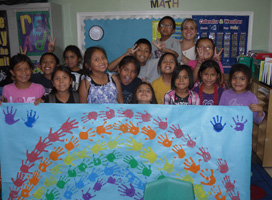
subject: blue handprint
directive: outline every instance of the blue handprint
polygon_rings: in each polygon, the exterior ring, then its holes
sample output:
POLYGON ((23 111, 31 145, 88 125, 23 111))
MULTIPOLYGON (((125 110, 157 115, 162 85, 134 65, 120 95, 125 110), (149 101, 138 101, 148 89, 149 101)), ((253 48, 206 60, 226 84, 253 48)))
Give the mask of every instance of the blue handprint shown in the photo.
POLYGON ((29 114, 29 111, 27 111, 27 121, 25 123, 26 126, 29 127, 33 127, 34 123, 36 122, 39 117, 38 115, 36 119, 35 116, 36 118, 36 111, 32 112, 34 111, 32 109, 29 114))
POLYGON ((107 176, 116 175, 116 172, 120 172, 120 168, 117 164, 111 167, 108 167, 108 164, 110 163, 107 163, 104 170, 104 174, 107 176))
POLYGON ((86 176, 82 176, 78 182, 77 183, 75 178, 74 181, 75 179, 75 187, 79 189, 83 188, 85 185, 87 185, 87 183, 85 184, 84 182, 87 178, 87 174, 86 176))
POLYGON ((223 126, 222 123, 222 115, 219 120, 219 116, 217 114, 215 119, 215 117, 213 117, 213 121, 214 122, 210 121, 213 126, 214 130, 217 132, 221 132, 225 126, 226 124, 226 122, 223 126))
MULTIPOLYGON (((241 116, 241 121, 239 121, 239 117, 237 114, 237 122, 234 118, 233 116, 232 118, 236 126, 233 128, 237 131, 243 131, 244 129, 244 125, 247 121, 246 119, 243 123, 243 116, 241 116)), ((231 127, 233 127, 232 125, 231 127)))
POLYGON ((103 170, 101 169, 95 170, 95 167, 94 167, 91 174, 88 176, 88 180, 92 182, 95 182, 96 181, 96 177, 97 178, 102 175, 103 175, 103 170))
POLYGON ((77 190, 76 189, 73 185, 70 190, 68 185, 66 190, 67 191, 65 191, 63 196, 65 197, 63 198, 70 199, 72 198, 72 194, 73 195, 79 191, 77 190))
POLYGON ((15 115, 17 111, 17 108, 14 112, 15 113, 11 113, 13 112, 13 107, 11 105, 11 108, 9 112, 9 107, 7 107, 7 111, 6 113, 3 109, 3 112, 5 116, 5 120, 6 124, 11 125, 19 121, 19 119, 15 120, 14 119, 15 115))

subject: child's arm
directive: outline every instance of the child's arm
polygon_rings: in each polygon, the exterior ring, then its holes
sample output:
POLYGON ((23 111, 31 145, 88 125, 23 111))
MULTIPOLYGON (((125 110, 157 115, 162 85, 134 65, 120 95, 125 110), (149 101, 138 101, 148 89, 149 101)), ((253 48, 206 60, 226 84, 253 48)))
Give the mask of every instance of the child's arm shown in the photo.
POLYGON ((81 81, 79 89, 79 102, 82 103, 87 103, 87 100, 89 91, 90 85, 86 78, 85 78, 82 80, 81 81))
POLYGON ((187 65, 190 60, 191 59, 187 58, 181 51, 181 62, 186 65, 187 65))
POLYGON ((178 59, 179 55, 176 51, 169 49, 165 47, 166 45, 162 42, 158 41, 160 40, 158 38, 157 40, 152 42, 153 45, 160 51, 164 53, 173 53, 178 59))
POLYGON ((263 107, 258 104, 250 104, 249 107, 252 112, 258 112, 258 117, 262 117, 264 115, 263 111, 263 107))
POLYGON ((112 72, 116 72, 118 68, 118 66, 122 59, 126 56, 134 55, 134 54, 138 49, 137 47, 136 49, 136 44, 131 48, 127 49, 127 51, 121 56, 116 59, 110 63, 109 62, 108 69, 108 70, 112 72))
POLYGON ((39 98, 34 101, 34 105, 38 105, 40 103, 44 103, 44 100, 41 98, 39 98))
POLYGON ((119 80, 117 76, 113 75, 112 76, 112 77, 116 85, 117 91, 117 102, 120 103, 124 103, 123 99, 123 95, 121 85, 119 80))

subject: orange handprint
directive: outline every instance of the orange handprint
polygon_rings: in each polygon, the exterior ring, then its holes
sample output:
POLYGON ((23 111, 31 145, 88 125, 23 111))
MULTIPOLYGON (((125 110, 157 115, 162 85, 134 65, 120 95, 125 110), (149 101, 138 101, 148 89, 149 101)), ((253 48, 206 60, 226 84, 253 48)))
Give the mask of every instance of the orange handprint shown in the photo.
POLYGON ((172 143, 173 142, 169 140, 167 135, 165 132, 165 138, 161 133, 158 137, 159 140, 161 140, 157 142, 161 144, 164 146, 169 148, 170 146, 171 148, 172 143))
POLYGON ((115 130, 119 130, 123 132, 121 133, 127 133, 129 129, 124 123, 123 125, 121 121, 117 121, 120 123, 114 123, 113 128, 115 130))
POLYGON ((194 173, 197 173, 200 169, 200 165, 196 165, 193 159, 191 158, 193 157, 190 157, 191 163, 190 162, 188 159, 185 159, 184 165, 188 167, 184 167, 185 170, 188 170, 194 173))
POLYGON ((69 142, 65 144, 65 148, 69 151, 70 151, 76 147, 80 145, 78 143, 79 141, 77 137, 74 139, 74 136, 72 136, 69 142))
POLYGON ((179 147, 176 143, 173 147, 175 148, 171 149, 179 156, 177 157, 181 159, 184 158, 186 154, 182 147, 182 145, 179 145, 179 147))
POLYGON ((130 126, 127 122, 125 125, 129 128, 128 132, 134 135, 137 135, 139 132, 138 122, 136 127, 135 125, 134 127, 134 125, 130 120, 130 124, 131 124, 130 126))
MULTIPOLYGON (((86 140, 90 137, 88 136, 93 137, 95 136, 95 134, 91 135, 88 135, 95 132, 96 131, 88 132, 93 129, 91 128, 89 128, 88 130, 84 132, 85 131, 80 132, 79 134, 79 138, 82 140, 86 140)), ((94 141, 90 139, 88 139, 91 141, 94 141)), ((85 129, 85 127, 82 128, 85 129)))
MULTIPOLYGON (((216 180, 213 174, 214 174, 214 173, 213 169, 210 169, 211 173, 210 177, 206 175, 207 174, 203 171, 205 170, 201 170, 200 175, 207 181, 209 182, 206 183, 201 181, 200 183, 204 185, 208 185, 211 186, 215 184, 216 180)), ((209 170, 207 169, 204 171, 208 172, 209 170)))
POLYGON ((36 169, 31 179, 29 175, 28 176, 29 182, 33 185, 35 185, 36 186, 41 178, 43 177, 41 175, 40 177, 40 172, 37 170, 36 169))
POLYGON ((30 190, 31 191, 34 187, 35 186, 30 184, 32 183, 27 183, 26 187, 24 183, 23 186, 21 193, 21 196, 25 198, 29 197, 30 190))
POLYGON ((214 196, 216 200, 225 200, 226 198, 226 196, 222 195, 222 193, 219 185, 218 184, 218 189, 216 189, 214 185, 211 189, 211 191, 216 195, 214 196))
POLYGON ((96 133, 102 137, 103 138, 105 137, 100 134, 106 134, 110 135, 113 133, 111 132, 105 132, 108 130, 112 129, 112 125, 107 125, 105 128, 104 126, 107 122, 106 120, 103 124, 103 125, 97 126, 96 131, 96 133))
POLYGON ((54 149, 56 151, 52 151, 49 156, 51 160, 55 161, 60 160, 62 160, 62 158, 59 158, 59 156, 64 154, 65 152, 64 153, 63 148, 59 147, 58 146, 57 150, 55 146, 54 149))
POLYGON ((153 129, 152 130, 150 126, 146 126, 149 128, 143 127, 141 132, 149 137, 150 138, 145 138, 145 140, 149 140, 147 139, 152 140, 157 136, 155 135, 157 135, 155 131, 153 129))
POLYGON ((51 162, 53 161, 49 162, 50 160, 51 159, 47 158, 43 161, 43 157, 40 163, 38 169, 39 167, 39 170, 43 171, 41 172, 46 172, 47 167, 53 163, 51 162))

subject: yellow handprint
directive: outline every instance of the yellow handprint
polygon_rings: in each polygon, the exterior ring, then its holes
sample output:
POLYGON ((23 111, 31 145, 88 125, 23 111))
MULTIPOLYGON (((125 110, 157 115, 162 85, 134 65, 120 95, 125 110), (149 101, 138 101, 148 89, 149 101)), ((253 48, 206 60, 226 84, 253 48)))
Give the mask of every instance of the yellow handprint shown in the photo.
MULTIPOLYGON (((118 141, 119 142, 123 140, 123 139, 118 140, 118 138, 121 136, 117 136, 112 142, 111 137, 111 135, 107 144, 110 150, 111 149, 120 148, 118 145, 118 141)), ((120 144, 122 145, 124 143, 119 143, 120 144)))
POLYGON ((139 153, 142 153, 138 156, 146 159, 151 163, 154 163, 157 159, 157 155, 156 155, 151 147, 148 147, 148 151, 146 148, 142 149, 144 150, 139 153))
POLYGON ((140 139, 139 140, 140 142, 135 141, 130 135, 129 139, 131 140, 126 139, 128 140, 125 140, 129 143, 124 145, 132 148, 131 149, 127 148, 126 150, 140 151, 141 150, 143 145, 140 139))
MULTIPOLYGON (((164 166, 162 167, 164 168, 158 168, 158 170, 163 170, 169 173, 173 172, 174 168, 174 160, 172 160, 172 164, 170 164, 167 160, 166 156, 164 156, 165 162, 164 166)), ((161 158, 159 159, 162 161, 163 161, 161 158)))
POLYGON ((55 175, 63 173, 62 172, 62 170, 65 166, 63 164, 59 164, 57 165, 50 170, 52 175, 55 175))
POLYGON ((75 151, 74 153, 70 155, 70 150, 69 152, 68 150, 67 155, 64 159, 64 163, 67 165, 71 165, 75 166, 74 164, 70 164, 75 160, 79 158, 77 156, 76 153, 75 151))
POLYGON ((208 192, 207 195, 203 188, 203 185, 199 184, 195 184, 193 185, 194 189, 194 192, 196 199, 205 200, 207 200, 209 197, 211 193, 212 192, 208 192))
POLYGON ((105 142, 103 142, 99 144, 99 140, 100 141, 99 139, 96 144, 90 149, 94 154, 98 154, 99 152, 99 151, 107 149, 108 148, 103 148, 106 146, 105 142))
POLYGON ((85 150, 90 147, 88 146, 87 146, 82 150, 77 152, 77 155, 79 159, 82 159, 88 157, 86 158, 90 158, 91 157, 87 155, 92 153, 90 151, 88 152, 85 150))
POLYGON ((33 195, 35 199, 41 199, 44 193, 46 192, 45 187, 39 187, 35 192, 33 195))
POLYGON ((47 177, 44 183, 45 187, 49 187, 56 184, 57 182, 57 178, 55 177, 49 176, 51 177, 47 177))
POLYGON ((190 182, 193 184, 194 183, 194 179, 190 176, 189 175, 187 170, 184 170, 186 174, 186 175, 182 177, 180 174, 182 172, 179 171, 177 175, 176 173, 177 178, 185 181, 190 182))

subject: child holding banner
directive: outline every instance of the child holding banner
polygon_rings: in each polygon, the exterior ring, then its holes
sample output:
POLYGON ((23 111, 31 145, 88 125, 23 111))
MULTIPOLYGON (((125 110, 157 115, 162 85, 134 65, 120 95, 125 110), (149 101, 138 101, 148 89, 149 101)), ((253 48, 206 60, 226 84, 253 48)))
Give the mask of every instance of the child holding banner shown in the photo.
POLYGON ((222 77, 219 65, 216 61, 212 60, 207 60, 202 63, 199 69, 198 77, 200 81, 200 85, 194 88, 193 91, 197 92, 199 94, 200 100, 200 105, 218 105, 221 96, 224 90, 221 86, 220 88, 220 82, 222 77))
POLYGON ((90 47, 86 49, 84 56, 84 66, 82 78, 79 89, 79 93, 80 103, 90 103, 94 104, 113 103, 123 103, 123 97, 120 83, 117 76, 111 74, 106 72, 108 65, 108 61, 106 55, 105 49, 98 47, 90 47))
POLYGON ((32 62, 28 56, 22 54, 18 54, 14 56, 13 56, 10 61, 11 74, 13 75, 15 80, 14 83, 9 84, 4 86, 3 91, 4 102, 15 103, 34 103, 35 100, 42 97, 44 95, 45 91, 43 86, 42 85, 30 82, 30 79, 32 71, 34 67, 32 62))
POLYGON ((156 99, 159 105, 160 104, 164 104, 164 97, 165 93, 171 90, 171 80, 172 74, 175 68, 178 64, 178 63, 177 59, 175 55, 171 53, 164 53, 159 60, 157 69, 161 76, 152 83, 152 86, 155 92, 156 99))
POLYGON ((249 106, 250 109, 253 113, 253 121, 258 124, 260 124, 264 118, 265 116, 262 106, 259 105, 257 98, 250 90, 249 92, 251 81, 252 83, 251 75, 251 71, 249 67, 243 64, 236 64, 231 67, 229 76, 230 84, 230 89, 223 92, 223 93, 220 100, 219 105, 240 106, 249 106))
POLYGON ((191 68, 189 66, 185 65, 179 65, 181 66, 176 66, 176 67, 173 72, 171 82, 171 86, 172 90, 169 91, 165 94, 164 101, 165 104, 182 105, 199 105, 200 103, 199 95, 195 92, 190 89, 192 89, 194 85, 193 72, 191 68))

